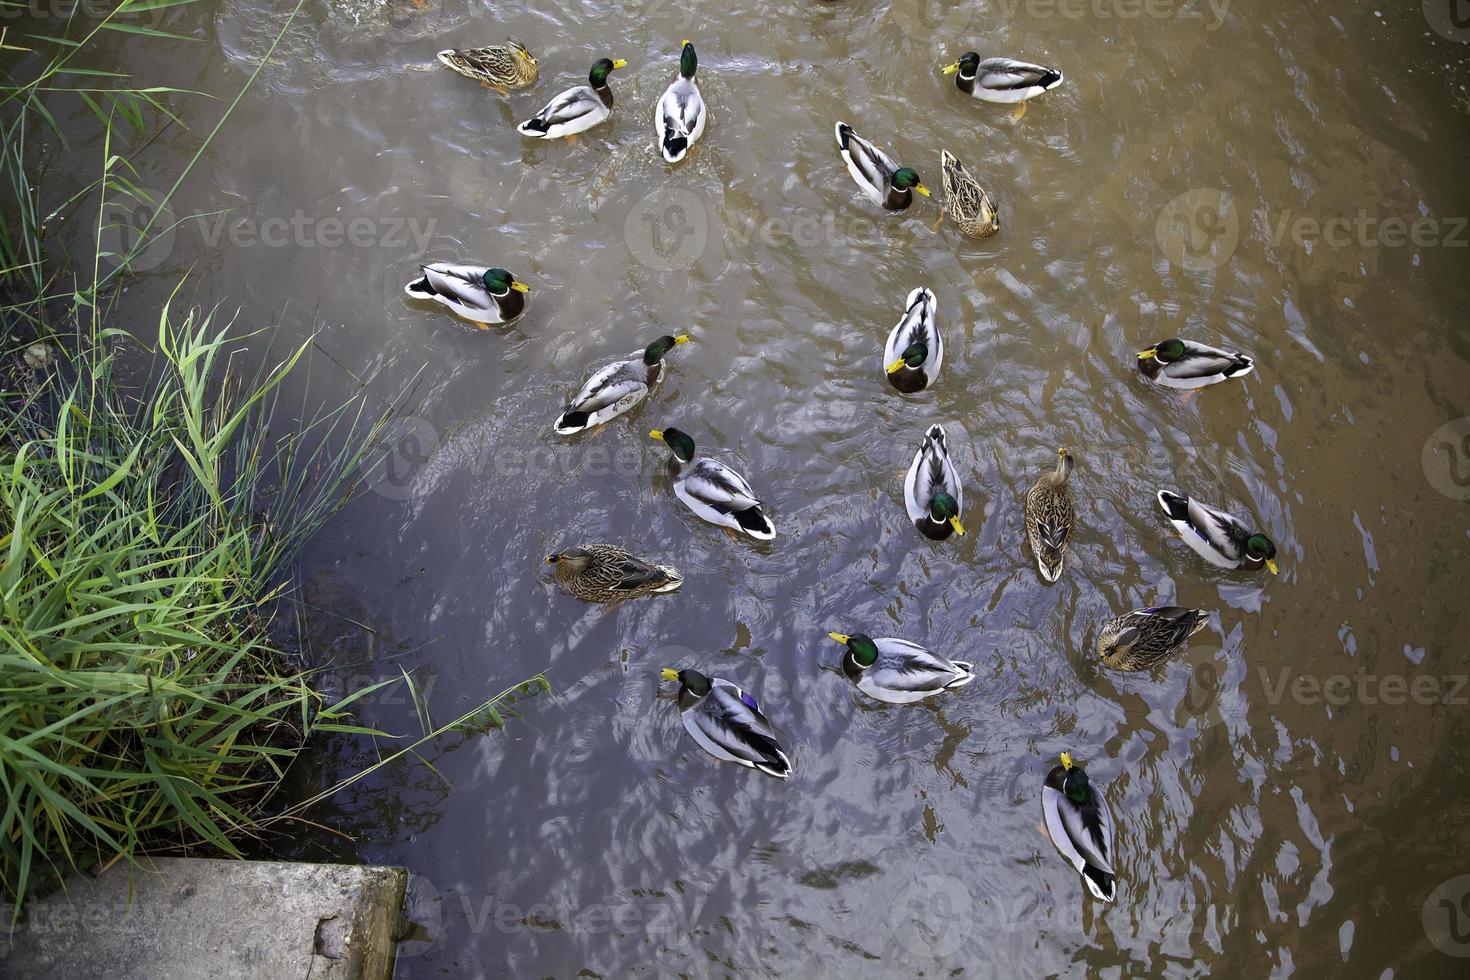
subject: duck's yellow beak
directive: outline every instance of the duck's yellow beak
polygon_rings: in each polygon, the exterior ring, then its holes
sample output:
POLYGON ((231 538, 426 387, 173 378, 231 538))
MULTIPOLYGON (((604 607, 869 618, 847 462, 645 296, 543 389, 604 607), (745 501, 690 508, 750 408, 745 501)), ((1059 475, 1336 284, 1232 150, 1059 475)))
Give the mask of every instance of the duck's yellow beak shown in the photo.
POLYGON ((901 357, 885 367, 886 374, 892 374, 898 372, 905 364, 905 360, 901 357))
POLYGON ((955 532, 962 536, 966 533, 964 528, 958 517, 951 517, 949 522, 955 532))
POLYGON ((659 441, 663 441, 664 436, 662 430, 652 430, 648 435, 652 438, 659 441))
POLYGON ((828 635, 831 639, 841 644, 846 644, 849 642, 850 636, 836 632, 829 632, 828 635))
POLYGON ((1064 769, 1068 771, 1073 767, 1073 763, 1069 753, 1063 752, 1060 756, 1060 761, 1064 769))
POLYGON ((687 39, 683 39, 680 43, 681 51, 682 47, 690 45, 691 41, 687 39))
POLYGON ((922 184, 919 184, 915 186, 914 190, 921 195, 927 198, 932 196, 930 190, 922 184))
POLYGON ((675 337, 674 343, 677 345, 685 344, 691 340, 690 335, 680 335, 675 337))
POLYGON ((1279 569, 1275 559, 1268 559, 1265 564, 1272 574, 1275 575, 1279 574, 1279 569))
POLYGON ((620 69, 626 67, 627 61, 623 59, 615 59, 612 63, 612 67, 615 69, 620 69))
POLYGON ((1157 354, 1156 348, 1152 348, 1142 351, 1137 354, 1138 359, 1147 360, 1155 358, 1157 354))
POLYGON ((512 281, 510 285, 513 290, 523 293, 527 293, 530 291, 529 286, 522 282, 517 280, 518 281, 512 281))
POLYGON ((946 75, 956 74, 959 71, 961 66, 958 61, 942 68, 942 73, 946 75))
POLYGON ((678 681, 678 671, 671 668, 661 668, 660 675, 663 680, 678 681))

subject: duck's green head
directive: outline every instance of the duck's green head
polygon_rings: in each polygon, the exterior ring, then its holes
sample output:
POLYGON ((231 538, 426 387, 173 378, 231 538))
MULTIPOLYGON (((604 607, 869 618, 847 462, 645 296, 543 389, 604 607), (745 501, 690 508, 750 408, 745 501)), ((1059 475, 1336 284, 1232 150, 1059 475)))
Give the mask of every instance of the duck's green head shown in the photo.
POLYGON ((908 167, 900 167, 893 174, 892 183, 897 190, 912 190, 926 197, 931 196, 931 192, 923 185, 917 172, 908 167))
POLYGON ((489 268, 482 276, 482 281, 486 289, 494 296, 505 296, 509 291, 513 290, 523 293, 529 292, 529 287, 524 283, 519 281, 507 270, 500 268, 489 268))
POLYGON ((615 59, 601 58, 592 65, 589 74, 589 81, 594 88, 601 88, 606 87, 609 73, 614 70, 626 67, 627 62, 622 59, 615 59))
POLYGON ((1090 787, 1086 773, 1081 767, 1074 764, 1069 754, 1064 752, 1059 757, 1064 770, 1063 787, 1066 796, 1074 803, 1080 805, 1085 804, 1090 797, 1090 787))
POLYGON ((885 367, 888 374, 893 374, 906 367, 917 369, 924 363, 927 358, 929 351, 926 343, 922 341, 916 341, 907 347, 899 358, 885 367))
POLYGON ((972 51, 966 53, 956 62, 946 66, 942 70, 945 75, 960 73, 961 77, 973 78, 978 72, 980 57, 978 53, 972 51))
POLYGON ((709 693, 712 685, 710 678, 697 670, 689 669, 676 670, 668 667, 661 669, 661 678, 665 680, 677 681, 692 694, 697 697, 703 697, 709 693))
POLYGON ((871 667, 876 661, 878 657, 878 650, 873 640, 868 636, 862 633, 847 635, 836 632, 829 632, 829 637, 835 641, 844 644, 855 663, 864 668, 871 667))
POLYGON ((1183 358, 1185 354, 1185 346, 1183 341, 1177 338, 1172 338, 1160 342, 1149 349, 1139 352, 1137 356, 1140 360, 1146 360, 1155 359, 1164 364, 1172 363, 1183 358))
POLYGON ((681 42, 680 73, 683 78, 694 78, 697 70, 697 55, 694 47, 688 39, 681 42))
POLYGON ((654 430, 650 432, 650 437, 656 440, 662 441, 681 462, 688 462, 694 458, 696 448, 694 440, 687 434, 676 428, 671 427, 663 430, 654 430))
POLYGON ((651 366, 659 363, 666 354, 676 346, 686 343, 691 339, 688 335, 673 336, 665 335, 658 338, 647 347, 644 353, 643 358, 645 364, 651 366))
POLYGON ((1253 533, 1246 539, 1245 550, 1247 557, 1254 561, 1264 562, 1273 575, 1279 572, 1275 557, 1277 553, 1276 547, 1269 537, 1260 533, 1253 533))
POLYGON ((930 507, 931 519, 936 523, 949 523, 957 534, 964 535, 965 530, 959 519, 959 506, 954 497, 944 491, 936 491, 931 498, 930 507))

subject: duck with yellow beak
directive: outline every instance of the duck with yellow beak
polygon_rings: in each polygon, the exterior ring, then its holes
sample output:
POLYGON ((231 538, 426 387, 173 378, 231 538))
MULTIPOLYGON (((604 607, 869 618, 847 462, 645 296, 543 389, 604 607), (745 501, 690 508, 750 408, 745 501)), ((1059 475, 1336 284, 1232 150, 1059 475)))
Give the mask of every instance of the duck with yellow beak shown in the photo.
POLYGON ((966 686, 975 679, 973 665, 967 662, 952 661, 910 641, 890 637, 872 638, 862 633, 849 635, 829 631, 829 638, 847 647, 842 664, 844 673, 862 692, 879 701, 894 704, 914 703, 945 691, 966 686))
POLYGON ((610 117, 614 101, 607 77, 611 71, 626 67, 626 60, 601 58, 590 68, 588 85, 573 87, 557 95, 535 116, 519 125, 516 129, 524 136, 542 139, 557 139, 576 135, 604 122, 610 117))
POLYGON ((1056 848, 1082 876, 1089 891, 1101 901, 1113 901, 1116 895, 1117 877, 1113 867, 1114 821, 1109 807, 1097 789, 1091 785, 1084 769, 1075 763, 1066 752, 1060 754, 1060 764, 1050 770, 1043 786, 1042 799, 1047 833, 1056 848))
POLYGON ((678 669, 665 667, 660 672, 661 679, 680 683, 677 698, 683 726, 700 747, 717 759, 756 769, 779 779, 787 779, 794 770, 790 761, 756 699, 728 680, 710 677, 694 669, 678 669))
POLYGON ((861 190, 874 202, 891 211, 904 211, 912 204, 914 191, 927 198, 932 194, 922 183, 917 173, 912 168, 901 166, 885 152, 859 135, 844 122, 837 122, 835 132, 839 150, 850 174, 861 190))
POLYGON ((966 53, 957 61, 941 69, 945 75, 956 75, 956 87, 962 92, 983 101, 1002 104, 1018 104, 1012 118, 1018 119, 1024 114, 1026 101, 1060 85, 1063 80, 1063 73, 1056 69, 1003 57, 981 58, 978 53, 971 51, 966 53))
POLYGON ((775 536, 775 529, 760 500, 744 477, 722 462, 706 457, 697 457, 696 445, 690 436, 677 428, 650 431, 650 437, 664 443, 671 453, 670 467, 675 494, 691 511, 704 520, 758 540, 772 540, 775 536))
POLYGON ((1279 570, 1276 561, 1277 549, 1272 540, 1231 515, 1183 495, 1161 490, 1157 495, 1159 506, 1174 527, 1180 538, 1193 550, 1213 566, 1231 570, 1255 570, 1264 565, 1274 576, 1279 570))
POLYGON ((907 295, 905 313, 889 334, 884 351, 884 370, 889 383, 899 392, 912 393, 922 391, 936 380, 944 359, 944 345, 937 326, 937 303, 933 292, 926 287, 918 287, 907 295))
POLYGON ((654 340, 643 350, 634 352, 624 359, 606 365, 590 376, 553 425, 558 435, 568 436, 602 424, 629 411, 646 399, 662 377, 665 356, 676 347, 690 341, 689 335, 664 335, 654 340))
POLYGON ((953 534, 963 535, 965 530, 959 518, 963 508, 963 492, 957 471, 947 451, 946 436, 943 426, 936 423, 928 429, 907 473, 904 488, 906 511, 918 530, 930 540, 945 540, 953 534))
POLYGON ((505 269, 449 263, 433 263, 421 267, 421 276, 406 285, 404 294, 410 299, 436 302, 483 329, 489 325, 514 323, 526 310, 525 296, 530 288, 505 269))

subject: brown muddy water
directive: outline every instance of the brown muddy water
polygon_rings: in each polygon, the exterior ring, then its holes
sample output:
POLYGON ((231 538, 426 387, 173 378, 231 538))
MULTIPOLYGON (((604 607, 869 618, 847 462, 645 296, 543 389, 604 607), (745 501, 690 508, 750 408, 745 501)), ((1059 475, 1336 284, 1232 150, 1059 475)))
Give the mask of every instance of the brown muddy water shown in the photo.
MULTIPOLYGON (((1470 154, 1470 34, 1447 2, 1287 4, 1233 0, 1008 0, 979 4, 752 2, 700 7, 663 0, 306 2, 288 37, 176 200, 181 223, 124 299, 143 324, 182 272, 190 295, 298 343, 320 321, 307 398, 330 404, 366 378, 384 402, 414 384, 412 407, 375 463, 373 486, 316 540, 300 570, 318 641, 344 688, 411 669, 439 721, 542 669, 556 691, 523 702, 506 732, 452 739, 317 810, 296 839, 271 842, 277 853, 404 864, 415 876, 400 976, 1206 975, 1463 976, 1470 945, 1470 841, 1465 828, 1470 655, 1463 637, 1470 485, 1470 258, 1465 161, 1470 154), (937 183, 941 147, 965 160, 1001 203, 1003 232, 980 244, 929 229, 934 203, 889 217, 860 201, 832 145, 841 118, 937 183), (754 690, 791 747, 797 774, 788 784, 712 761, 685 736, 658 667, 695 665, 754 690), (1099 905, 1041 834, 1041 781, 1062 749, 1084 762, 1117 817, 1119 901, 1099 905), (649 429, 669 423, 744 471, 771 506, 780 535, 769 547, 730 540, 677 505, 649 429), (979 665, 976 684, 922 707, 877 707, 843 678, 827 629, 908 637, 979 665), (590 367, 666 333, 691 332, 655 401, 594 435, 560 442, 549 425, 590 367), (506 266, 533 286, 530 314, 512 328, 476 334, 399 296, 419 262, 459 258, 506 266), (680 567, 683 590, 601 614, 549 588, 545 554, 584 540, 611 540, 680 567), (1165 533, 1151 496, 1172 486, 1256 520, 1279 544, 1281 575, 1218 573, 1165 533), (1151 676, 1103 671, 1090 651, 1099 622, 1132 607, 1175 602, 1219 612, 1183 657, 1151 676), (901 470, 932 421, 944 422, 967 491, 967 537, 926 542, 903 519, 901 470), (1062 582, 1046 586, 1021 550, 1021 495, 1063 444, 1078 456, 1076 541, 1062 582), (1013 124, 1003 109, 967 101, 937 69, 969 48, 1061 66, 1068 80, 1013 124), (932 287, 949 351, 937 387, 904 397, 885 386, 878 358, 908 289, 932 287), (622 57, 613 120, 572 145, 525 141, 512 128, 603 56, 622 57), (1254 375, 1186 398, 1142 382, 1132 352, 1174 334, 1253 352, 1254 375), (696 42, 712 124, 692 160, 672 171, 656 155, 650 115, 686 36, 696 42), (513 33, 541 58, 541 81, 507 99, 430 64, 440 47, 497 42, 513 33)), ((159 11, 159 25, 199 39, 187 46, 130 38, 90 64, 230 97, 255 67, 290 5, 239 0, 208 9, 159 11)), ((167 187, 224 107, 199 101, 142 153, 145 181, 167 187)), ((300 789, 318 788, 371 758, 363 744, 323 741, 300 789)), ((365 721, 409 733, 418 725, 405 698, 365 703, 365 721)))

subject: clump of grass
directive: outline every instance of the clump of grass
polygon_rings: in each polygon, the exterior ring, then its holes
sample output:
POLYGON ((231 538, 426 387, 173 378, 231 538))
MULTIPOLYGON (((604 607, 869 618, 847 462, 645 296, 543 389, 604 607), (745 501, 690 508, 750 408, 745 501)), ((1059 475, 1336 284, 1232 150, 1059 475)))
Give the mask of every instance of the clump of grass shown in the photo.
POLYGON ((277 440, 268 435, 283 380, 307 350, 299 347, 278 363, 242 381, 225 361, 225 330, 210 317, 187 313, 176 323, 166 307, 159 322, 159 372, 141 399, 127 405, 112 377, 112 359, 104 354, 82 363, 70 384, 57 377, 22 409, 5 413, 0 459, 0 510, 6 521, 0 541, 0 780, 7 804, 0 816, 0 878, 15 899, 71 868, 85 868, 163 841, 200 841, 233 855, 232 836, 249 827, 264 790, 278 780, 315 722, 316 700, 307 682, 268 642, 267 621, 297 548, 341 502, 376 422, 340 456, 316 460, 311 454, 363 421, 343 408, 277 440))
MULTIPOLYGON (((457 725, 501 717, 495 706, 513 698, 523 684, 485 701, 453 723, 429 731, 427 709, 407 674, 328 705, 270 637, 299 547, 352 493, 354 475, 393 412, 368 413, 363 396, 323 412, 283 403, 283 382, 304 363, 311 341, 247 370, 235 355, 241 339, 209 312, 172 310, 178 290, 157 316, 153 372, 134 390, 115 377, 115 350, 137 340, 110 325, 116 288, 154 229, 150 221, 126 255, 60 253, 56 229, 86 222, 112 194, 135 192, 132 164, 115 146, 115 127, 140 132, 153 112, 181 122, 161 100, 179 90, 132 84, 116 73, 74 67, 75 55, 105 31, 183 41, 127 19, 190 0, 122 0, 100 22, 78 26, 79 38, 20 35, 0 24, 0 53, 21 54, 35 71, 24 81, 0 63, 0 360, 0 885, 20 916, 27 898, 50 890, 66 873, 130 859, 141 851, 200 846, 238 857, 235 841, 367 775, 375 766, 281 813, 265 814, 266 801, 307 739, 317 733, 382 736, 352 721, 352 703, 389 683, 407 683, 426 730, 419 740, 377 763, 386 765, 457 725), (64 144, 51 103, 78 98, 99 122, 103 149, 98 176, 42 206, 38 143, 64 144)), ((240 99, 242 89, 157 206, 161 210, 240 99)))

